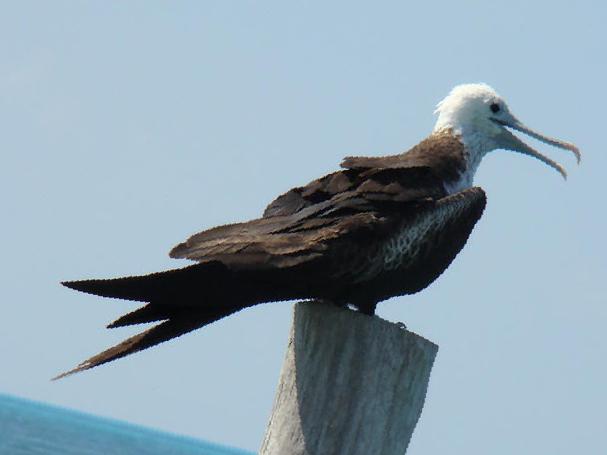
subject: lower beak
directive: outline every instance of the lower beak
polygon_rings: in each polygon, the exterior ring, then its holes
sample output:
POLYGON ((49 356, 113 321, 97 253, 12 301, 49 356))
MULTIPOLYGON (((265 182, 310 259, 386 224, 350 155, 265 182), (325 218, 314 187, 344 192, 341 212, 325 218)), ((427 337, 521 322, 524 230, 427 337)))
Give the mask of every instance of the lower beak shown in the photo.
MULTIPOLYGON (((540 153, 533 148, 522 141, 505 128, 502 128, 502 130, 496 138, 499 147, 531 156, 541 161, 555 169, 566 179, 567 175, 563 167, 554 161, 540 153)), ((575 156, 579 165, 581 158, 579 150, 574 144, 546 136, 527 127, 512 115, 509 115, 499 119, 493 118, 492 120, 502 126, 514 129, 545 143, 553 146, 571 151, 575 156)))

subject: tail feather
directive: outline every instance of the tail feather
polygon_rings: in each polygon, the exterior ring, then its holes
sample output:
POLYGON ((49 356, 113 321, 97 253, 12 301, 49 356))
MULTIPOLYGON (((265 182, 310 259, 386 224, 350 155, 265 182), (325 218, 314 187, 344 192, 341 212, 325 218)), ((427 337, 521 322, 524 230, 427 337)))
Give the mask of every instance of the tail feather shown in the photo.
POLYGON ((192 307, 150 303, 122 316, 107 326, 107 328, 114 328, 138 324, 161 321, 175 318, 185 310, 192 310, 192 307))
POLYGON ((81 372, 135 353, 180 336, 213 322, 237 311, 242 308, 225 308, 202 314, 198 313, 181 315, 175 318, 169 319, 143 332, 133 336, 110 348, 88 359, 81 363, 76 367, 53 378, 54 381, 76 373, 81 372))
POLYGON ((160 321, 157 325, 116 345, 92 357, 71 370, 56 377, 58 379, 126 356, 179 336, 229 315, 239 310, 265 301, 286 300, 308 296, 309 292, 306 283, 298 279, 290 270, 278 269, 273 270, 263 269, 248 270, 228 267, 216 260, 196 264, 183 268, 141 276, 135 276, 105 280, 93 280, 73 281, 61 283, 69 288, 101 296, 146 302, 144 306, 122 316, 110 324, 108 328, 160 321))
POLYGON ((98 279, 62 282, 62 285, 72 289, 91 294, 107 297, 146 302, 155 301, 166 301, 187 298, 195 289, 199 289, 201 277, 210 282, 226 275, 227 269, 222 263, 214 262, 199 263, 183 268, 139 276, 134 276, 111 279, 98 279))

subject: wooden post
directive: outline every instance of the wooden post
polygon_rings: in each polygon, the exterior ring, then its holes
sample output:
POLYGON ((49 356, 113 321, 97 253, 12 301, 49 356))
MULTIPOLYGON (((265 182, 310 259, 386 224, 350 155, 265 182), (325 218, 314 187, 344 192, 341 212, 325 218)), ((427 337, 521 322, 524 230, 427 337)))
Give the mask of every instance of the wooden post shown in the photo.
POLYGON ((438 346, 394 323, 348 310, 316 302, 295 304, 293 322, 274 405, 265 437, 260 450, 260 455, 401 455, 405 453, 413 431, 422 411, 431 370, 438 346))

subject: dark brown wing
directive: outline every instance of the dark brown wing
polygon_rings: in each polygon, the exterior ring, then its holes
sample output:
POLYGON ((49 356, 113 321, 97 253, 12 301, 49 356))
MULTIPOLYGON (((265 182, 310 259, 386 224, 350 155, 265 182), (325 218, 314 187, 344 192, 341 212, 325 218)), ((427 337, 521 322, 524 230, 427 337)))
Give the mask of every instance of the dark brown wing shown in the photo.
POLYGON ((372 223, 392 212, 398 213, 406 206, 424 201, 438 200, 446 194, 442 183, 428 167, 406 167, 339 171, 314 181, 304 187, 296 188, 281 196, 268 206, 262 218, 248 222, 216 227, 194 235, 174 248, 170 253, 171 258, 184 258, 197 261, 217 260, 232 266, 255 263, 255 267, 274 266, 291 266, 323 254, 329 243, 368 223, 372 223))
POLYGON ((309 206, 327 201, 337 194, 353 190, 356 186, 360 172, 356 171, 338 171, 325 176, 311 182, 306 186, 294 188, 279 196, 267 206, 262 217, 268 217, 292 215, 309 206))
POLYGON ((405 168, 424 167, 428 164, 421 160, 419 160, 404 153, 396 155, 378 157, 352 156, 345 157, 340 164, 343 169, 360 170, 383 168, 405 168))
POLYGON ((382 186, 379 192, 384 194, 397 195, 400 201, 407 200, 411 201, 426 197, 439 198, 445 195, 443 184, 458 178, 465 166, 464 148, 462 142, 449 132, 433 134, 405 153, 381 157, 347 157, 341 162, 342 171, 335 172, 313 181, 306 186, 294 188, 278 197, 268 205, 264 212, 263 217, 291 215, 307 207, 330 200, 337 195, 346 192, 364 190, 365 186, 370 190, 378 184, 382 186))
POLYGON ((64 283, 71 288, 100 295, 150 302, 144 306, 118 319, 110 327, 157 321, 163 322, 89 359, 58 378, 112 361, 182 335, 249 306, 266 301, 306 298, 325 298, 352 303, 362 308, 392 296, 415 292, 426 286, 444 271, 464 245, 474 225, 481 215, 485 204, 485 196, 481 189, 474 188, 436 200, 430 198, 400 203, 378 188, 368 188, 362 193, 350 192, 337 195, 331 200, 305 209, 292 216, 254 220, 250 222, 220 227, 198 234, 174 250, 174 256, 195 259, 201 262, 185 268, 145 276, 121 278, 112 280, 92 280, 64 283))
POLYGON ((247 222, 214 228, 194 235, 185 242, 176 246, 170 253, 171 258, 182 258, 198 261, 218 261, 233 269, 260 269, 293 267, 323 256, 334 242, 340 241, 363 230, 371 232, 386 221, 377 211, 369 210, 369 202, 353 193, 348 193, 327 202, 308 207, 292 215, 258 219, 247 222))
POLYGON ((425 198, 439 198, 446 195, 441 181, 428 166, 413 166, 412 167, 392 168, 348 169, 333 173, 316 180, 303 187, 295 188, 280 196, 268 205, 263 214, 263 218, 292 215, 312 206, 329 202, 344 194, 355 194, 368 200, 379 199, 393 199, 399 202, 412 201, 425 198))

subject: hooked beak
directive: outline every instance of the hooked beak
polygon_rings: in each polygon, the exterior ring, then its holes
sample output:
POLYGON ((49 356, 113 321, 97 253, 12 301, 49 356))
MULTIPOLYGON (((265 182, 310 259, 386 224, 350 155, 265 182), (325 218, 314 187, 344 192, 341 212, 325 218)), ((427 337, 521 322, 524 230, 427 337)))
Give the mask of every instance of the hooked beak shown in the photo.
MULTIPOLYGON (((526 144, 505 128, 502 128, 500 133, 495 137, 498 147, 508 150, 519 152, 533 157, 543 162, 556 170, 566 179, 568 175, 562 166, 549 158, 543 155, 530 146, 526 144)), ((491 118, 491 120, 503 127, 507 127, 516 130, 545 143, 553 146, 571 151, 575 156, 579 165, 581 158, 579 150, 574 144, 549 137, 534 131, 527 127, 511 114, 507 113, 503 113, 501 118, 491 118)))

